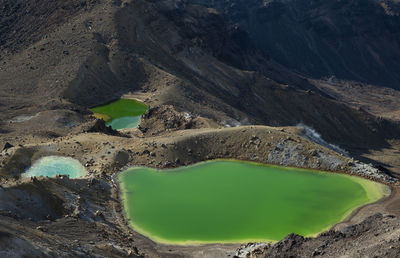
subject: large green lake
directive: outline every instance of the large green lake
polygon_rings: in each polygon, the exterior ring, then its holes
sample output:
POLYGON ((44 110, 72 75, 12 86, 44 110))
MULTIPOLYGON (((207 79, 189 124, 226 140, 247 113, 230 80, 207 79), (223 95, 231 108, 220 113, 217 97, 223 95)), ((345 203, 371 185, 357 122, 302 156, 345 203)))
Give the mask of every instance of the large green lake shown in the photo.
POLYGON ((107 126, 111 126, 114 130, 119 130, 127 128, 134 128, 138 126, 140 122, 141 115, 145 113, 149 108, 143 103, 135 100, 127 99, 121 99, 110 103, 106 105, 96 107, 90 109, 94 114, 97 118, 105 120, 107 126))
POLYGON ((217 160, 171 170, 156 170, 142 167, 132 168, 120 173, 118 178, 120 186, 125 215, 133 229, 158 242, 178 244, 201 243, 233 243, 253 241, 276 241, 293 232, 305 236, 312 236, 325 230, 349 216, 358 207, 376 201, 390 193, 390 189, 384 185, 357 177, 352 177, 347 175, 263 165, 254 163, 224 160, 217 160))

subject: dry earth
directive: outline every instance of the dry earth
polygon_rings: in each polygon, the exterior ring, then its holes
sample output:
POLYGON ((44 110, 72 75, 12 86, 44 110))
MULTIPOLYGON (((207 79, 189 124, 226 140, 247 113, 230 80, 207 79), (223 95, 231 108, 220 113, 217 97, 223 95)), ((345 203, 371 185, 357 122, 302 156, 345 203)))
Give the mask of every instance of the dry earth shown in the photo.
MULTIPOLYGON (((244 255, 287 257, 321 255, 330 257, 399 256, 399 192, 397 179, 400 168, 398 156, 400 128, 397 115, 399 92, 371 85, 361 86, 345 81, 336 84, 331 81, 309 79, 285 68, 270 59, 269 54, 258 48, 247 32, 226 20, 217 10, 179 0, 137 0, 133 1, 105 0, 11 0, 0 0, 0 184, 0 256, 5 257, 25 256, 48 257, 221 257, 244 255), (273 246, 249 246, 238 251, 239 245, 173 246, 157 244, 130 229, 122 216, 114 175, 128 166, 139 165, 161 168, 181 166, 218 158, 232 158, 266 163, 319 169, 362 176, 390 184, 393 190, 391 197, 379 203, 362 208, 347 221, 336 226, 334 230, 311 240, 292 235, 273 246), (88 108, 123 96, 141 100, 150 106, 150 110, 144 115, 139 128, 115 132, 90 115, 88 108), (69 179, 65 177, 21 179, 20 174, 39 158, 47 155, 62 155, 76 158, 88 169, 88 175, 81 179, 69 179)), ((392 12, 389 4, 384 11, 388 14, 392 12)))
MULTIPOLYGON (((205 160, 224 158, 233 158, 256 161, 263 163, 315 168, 340 172, 355 171, 356 161, 305 138, 304 128, 253 126, 230 128, 209 128, 178 130, 171 128, 160 135, 146 136, 138 129, 127 129, 122 131, 120 136, 105 134, 101 132, 86 132, 57 138, 46 142, 40 140, 21 146, 9 148, 1 153, 2 171, 0 197, 1 218, 0 222, 3 239, 19 243, 11 246, 4 244, 2 249, 8 256, 38 254, 48 256, 126 256, 173 257, 221 257, 234 256, 240 245, 172 246, 157 244, 135 232, 128 227, 123 217, 118 199, 118 193, 113 176, 127 166, 140 165, 162 168, 186 165, 205 160), (60 155, 74 157, 87 167, 88 174, 84 179, 52 178, 22 179, 18 176, 35 160, 48 155, 60 155), (31 209, 25 207, 41 207, 31 209)), ((392 204, 399 201, 397 191, 392 197, 376 206, 364 207, 347 225, 352 225, 375 211, 398 214, 398 209, 392 208, 392 204)), ((173 113, 165 121, 175 121, 177 113, 173 113)), ((156 123, 151 119, 146 119, 146 115, 142 124, 156 123)), ((369 224, 381 223, 379 217, 369 224)), ((387 235, 382 233, 381 239, 390 239, 387 235)), ((85 127, 87 131, 93 126, 93 122, 85 127)), ((386 179, 378 172, 381 181, 386 179)), ((295 252, 301 252, 297 249, 289 249, 295 252)), ((391 217, 391 221, 398 221, 391 217)), ((373 177, 373 174, 364 176, 373 177)), ((157 120, 162 125, 166 124, 157 120)))

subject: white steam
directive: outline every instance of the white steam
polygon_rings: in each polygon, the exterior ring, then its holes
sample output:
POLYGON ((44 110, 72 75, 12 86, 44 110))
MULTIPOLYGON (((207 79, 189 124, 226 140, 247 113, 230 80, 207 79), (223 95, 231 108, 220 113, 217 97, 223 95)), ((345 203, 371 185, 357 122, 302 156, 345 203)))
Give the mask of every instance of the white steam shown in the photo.
POLYGON ((302 137, 321 145, 332 150, 342 154, 346 156, 348 156, 348 152, 344 150, 338 146, 329 143, 322 139, 320 134, 312 128, 306 125, 300 123, 297 126, 303 129, 302 132, 302 137))

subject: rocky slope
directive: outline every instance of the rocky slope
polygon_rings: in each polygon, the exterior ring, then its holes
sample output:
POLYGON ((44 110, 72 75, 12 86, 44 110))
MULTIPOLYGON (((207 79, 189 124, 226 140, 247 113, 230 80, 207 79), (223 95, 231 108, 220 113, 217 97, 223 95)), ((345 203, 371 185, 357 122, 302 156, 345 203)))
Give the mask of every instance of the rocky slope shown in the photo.
MULTIPOLYGON (((81 257, 93 256, 106 257, 144 256, 150 257, 225 257, 234 255, 239 245, 173 246, 158 244, 140 235, 128 227, 122 216, 114 174, 127 166, 141 165, 159 168, 166 168, 192 164, 201 161, 219 158, 235 158, 260 162, 322 169, 340 172, 351 171, 359 175, 382 181, 393 180, 376 170, 356 170, 360 163, 311 141, 305 137, 302 128, 280 128, 260 126, 246 126, 234 128, 180 130, 170 131, 163 135, 150 136, 144 137, 138 129, 124 131, 126 136, 116 136, 99 133, 86 133, 62 137, 43 143, 32 141, 29 145, 12 147, 1 152, 0 161, 4 166, 0 171, 0 229, 2 240, 1 250, 9 257, 34 255, 55 257, 71 255, 81 257), (20 178, 20 174, 38 158, 50 155, 58 155, 71 156, 79 160, 88 169, 88 176, 81 179, 71 179, 62 176, 55 178, 20 178), (17 243, 10 246, 5 243, 17 243)), ((392 207, 392 203, 398 198, 383 204, 378 211, 393 214, 399 214, 398 205, 392 207)), ((392 223, 381 225, 378 219, 370 222, 379 226, 384 233, 398 222, 397 217, 392 223)), ((336 246, 349 245, 344 241, 337 241, 336 246)), ((301 251, 294 248, 285 251, 294 253, 301 251)), ((304 246, 304 252, 312 251, 304 246)))
MULTIPOLYGON (((62 134, 69 131, 87 118, 87 107, 103 103, 119 97, 125 93, 141 91, 148 92, 145 102, 151 106, 170 104, 180 111, 212 119, 221 125, 260 124, 283 126, 304 123, 320 131, 327 140, 343 146, 370 146, 385 147, 387 138, 397 137, 400 128, 392 122, 375 118, 366 112, 346 106, 325 94, 307 80, 272 62, 264 51, 254 48, 257 41, 251 41, 248 33, 231 25, 214 10, 180 1, 104 1, 83 2, 65 16, 65 8, 56 1, 50 3, 49 11, 43 14, 32 4, 19 5, 13 9, 11 2, 5 1, 8 16, 29 15, 21 36, 13 35, 21 30, 13 19, 3 28, 2 61, 0 65, 1 87, 1 131, 19 134, 19 130, 27 123, 32 131, 47 131, 43 134, 62 134), (46 23, 31 25, 29 18, 33 13, 46 23), (40 127, 45 119, 55 119, 54 123, 44 129, 40 127), (14 42, 19 36, 22 43, 14 42), (68 123, 62 118, 68 116, 68 123), (35 37, 36 33, 40 33, 41 37, 35 37)), ((77 4, 71 0, 72 7, 77 4)))
MULTIPOLYGON (((231 158, 352 173, 388 183, 396 183, 388 169, 394 160, 385 160, 378 169, 352 159, 345 155, 363 155, 370 160, 384 160, 374 152, 390 149, 395 160, 400 132, 399 124, 353 105, 340 94, 334 94, 316 80, 299 75, 298 71, 314 76, 311 63, 321 66, 321 77, 334 72, 341 76, 391 85, 397 79, 397 54, 394 43, 397 31, 397 4, 387 1, 380 4, 372 14, 372 19, 365 18, 368 8, 377 7, 372 0, 365 8, 356 1, 339 2, 325 1, 234 1, 212 1, 214 8, 200 5, 201 1, 167 0, 16 0, 0 0, 0 240, 0 254, 11 256, 84 256, 221 257, 233 255, 238 245, 220 245, 181 247, 158 245, 128 228, 122 216, 113 174, 129 165, 142 165, 160 168, 180 166, 217 158, 231 158), (295 10, 313 17, 309 36, 320 41, 320 34, 332 28, 319 20, 325 17, 339 26, 337 37, 345 52, 335 52, 343 63, 360 61, 360 67, 349 70, 328 61, 336 55, 315 57, 311 51, 330 49, 332 42, 323 40, 322 48, 302 49, 293 61, 307 60, 304 70, 280 60, 277 45, 285 46, 284 54, 291 57, 294 50, 288 42, 298 41, 300 46, 305 44, 301 38, 280 43, 280 37, 263 38, 264 33, 257 33, 248 28, 273 27, 273 33, 286 31, 290 38, 295 31, 302 32, 304 24, 298 22, 295 10), (88 108, 122 96, 141 100, 150 106, 138 129, 115 132, 91 116, 88 108), (47 155, 63 155, 77 158, 89 171, 87 178, 76 180, 65 178, 20 179, 20 174, 37 159, 47 155), (348 24, 355 22, 346 16, 342 21, 339 14, 348 9, 355 12, 350 15, 368 27, 374 20, 378 29, 384 24, 393 31, 386 47, 371 45, 372 32, 366 31, 358 41, 342 35, 348 24), (374 58, 382 59, 383 66, 378 67, 384 81, 375 81, 376 75, 369 70, 369 56, 362 52, 364 60, 349 50, 358 44, 368 46, 377 53, 374 58), (248 23, 239 12, 261 12, 260 16, 274 19, 261 19, 259 24, 248 23), (329 65, 318 65, 322 57, 329 65), (385 51, 392 51, 389 60, 385 51), (330 27, 317 29, 320 24, 330 27), (254 123, 261 126, 242 126, 254 123), (321 9, 328 12, 319 15, 321 9)), ((305 248, 287 249, 285 255, 307 254, 323 240, 306 240, 297 241, 305 248)), ((400 215, 397 205, 398 197, 394 195, 390 201, 394 206, 379 208, 380 212, 400 215)), ((334 248, 348 247, 352 250, 359 250, 346 238, 339 238, 334 248)), ((399 220, 382 224, 377 216, 371 223, 389 231, 399 220)), ((273 255, 284 243, 263 251, 263 255, 273 255)), ((334 240, 337 233, 328 233, 326 237, 334 240)), ((326 254, 335 254, 335 249, 327 249, 326 254)), ((384 39, 379 39, 376 44, 383 44, 384 39)))
POLYGON ((339 231, 329 231, 314 239, 306 238, 293 234, 289 235, 273 246, 261 246, 251 245, 238 250, 237 254, 243 257, 331 257, 398 257, 400 252, 399 245, 399 222, 398 218, 388 215, 377 214, 370 217, 361 223, 350 227, 347 227, 339 231), (243 253, 242 249, 246 250, 243 253))
POLYGON ((230 18, 231 22, 248 33, 260 48, 267 52, 272 59, 285 66, 307 75, 318 78, 329 77, 337 77, 341 79, 353 80, 392 87, 396 89, 400 89, 400 77, 398 72, 400 65, 400 18, 399 14, 400 6, 399 2, 395 0, 359 0, 343 1, 329 0, 325 1, 313 0, 217 0, 213 1, 189 0, 191 2, 205 4, 215 8, 230 18))

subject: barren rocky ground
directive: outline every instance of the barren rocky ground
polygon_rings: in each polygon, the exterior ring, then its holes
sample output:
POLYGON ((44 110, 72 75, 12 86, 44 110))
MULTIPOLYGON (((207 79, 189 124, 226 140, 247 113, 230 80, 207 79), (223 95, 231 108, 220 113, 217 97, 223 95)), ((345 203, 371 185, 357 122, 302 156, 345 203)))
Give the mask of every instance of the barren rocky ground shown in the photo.
MULTIPOLYGON (((340 257, 398 257, 400 253, 399 145, 400 131, 397 100, 398 64, 398 1, 370 1, 366 8, 357 0, 346 3, 311 1, 312 11, 304 13, 304 22, 292 30, 304 31, 311 22, 309 34, 301 38, 321 43, 321 49, 344 44, 346 52, 342 53, 334 48, 332 56, 313 59, 317 63, 325 59, 324 73, 318 77, 312 65, 299 68, 300 57, 289 64, 277 54, 277 49, 268 47, 281 37, 267 39, 263 48, 254 31, 247 29, 251 21, 237 13, 246 2, 236 6, 229 1, 213 1, 215 6, 204 6, 204 1, 158 0, 74 0, 62 1, 0 0, 0 256, 5 257, 229 257, 238 256, 269 257, 308 257, 313 256, 340 257), (122 214, 115 174, 127 167, 139 165, 160 168, 176 167, 219 158, 229 158, 324 170, 334 173, 349 173, 391 185, 392 195, 381 202, 363 207, 342 223, 316 238, 306 239, 292 234, 275 244, 172 246, 155 243, 129 228, 122 214), (139 128, 115 131, 93 117, 89 108, 121 97, 139 99, 151 107, 143 116, 139 128), (19 175, 38 159, 50 155, 68 156, 78 159, 87 169, 88 175, 80 179, 70 179, 66 177, 24 179, 19 175), (330 59, 339 57, 340 63, 357 62, 362 56, 362 72, 342 65, 328 80, 325 72, 337 64, 330 59), (351 55, 350 49, 370 39, 375 27, 382 34, 373 45, 364 45, 362 53, 351 55), (336 24, 345 13, 354 16, 359 26, 348 31, 351 20, 336 24), (383 62, 375 71, 370 56, 383 62), (371 17, 364 17, 372 7, 375 11, 371 17), (334 34, 320 36, 325 30, 334 34), (377 74, 392 75, 381 79, 377 74), (374 27, 368 22, 375 19, 374 27)), ((300 17, 292 11, 305 1, 251 1, 258 18, 279 14, 276 19, 287 28, 300 17)), ((266 34, 276 32, 275 24, 268 20, 256 20, 266 34)), ((288 53, 293 53, 292 46, 283 45, 288 53)))

